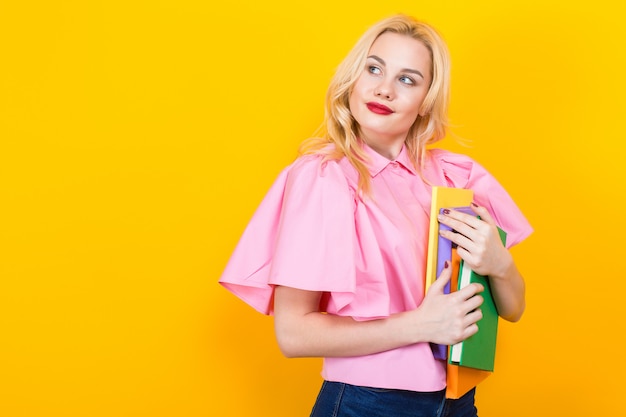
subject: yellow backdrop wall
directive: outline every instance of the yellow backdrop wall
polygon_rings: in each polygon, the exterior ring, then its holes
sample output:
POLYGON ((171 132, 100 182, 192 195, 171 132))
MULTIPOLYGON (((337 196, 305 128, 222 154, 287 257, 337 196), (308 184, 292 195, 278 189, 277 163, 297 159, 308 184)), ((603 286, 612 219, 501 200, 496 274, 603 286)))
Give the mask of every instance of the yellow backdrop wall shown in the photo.
POLYGON ((618 415, 625 371, 621 338, 625 275, 621 260, 626 152, 623 138, 625 9, 608 0, 572 4, 568 1, 414 1, 220 2, 186 0, 32 1, 0 3, 0 416, 307 416, 320 382, 318 359, 288 360, 281 356, 274 341, 271 319, 260 315, 217 285, 218 278, 245 225, 279 171, 295 157, 297 145, 321 124, 325 89, 337 63, 370 24, 397 11, 412 14, 437 26, 449 43, 453 58, 452 133, 441 146, 471 155, 494 173, 513 195, 537 231, 514 252, 528 282, 528 310, 521 323, 501 325, 496 374, 481 385, 477 399, 482 416, 572 415, 618 415))

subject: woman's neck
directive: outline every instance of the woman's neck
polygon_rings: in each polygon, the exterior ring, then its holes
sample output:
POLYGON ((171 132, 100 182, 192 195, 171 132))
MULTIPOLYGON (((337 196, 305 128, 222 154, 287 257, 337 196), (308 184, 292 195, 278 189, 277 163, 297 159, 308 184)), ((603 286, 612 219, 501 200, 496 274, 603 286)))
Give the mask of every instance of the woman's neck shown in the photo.
POLYGON ((363 138, 362 140, 373 150, 384 157, 392 161, 396 159, 402 150, 404 145, 404 141, 394 140, 390 141, 378 140, 373 140, 369 138, 363 138))

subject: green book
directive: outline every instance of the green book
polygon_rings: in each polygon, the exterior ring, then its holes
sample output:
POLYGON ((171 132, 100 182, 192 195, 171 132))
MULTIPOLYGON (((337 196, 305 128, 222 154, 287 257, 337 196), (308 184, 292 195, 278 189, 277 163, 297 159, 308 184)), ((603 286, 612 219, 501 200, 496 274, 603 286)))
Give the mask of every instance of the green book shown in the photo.
MULTIPOLYGON (((489 283, 488 277, 475 273, 461 261, 458 280, 458 289, 460 290, 471 283, 476 282, 482 284, 485 289, 481 294, 484 300, 483 304, 480 306, 483 316, 477 323, 479 331, 467 339, 450 347, 449 361, 451 364, 479 369, 489 371, 494 371, 496 345, 498 325, 498 314, 489 283)), ((498 228, 502 242, 505 243, 506 239, 506 234, 502 229, 498 228)))

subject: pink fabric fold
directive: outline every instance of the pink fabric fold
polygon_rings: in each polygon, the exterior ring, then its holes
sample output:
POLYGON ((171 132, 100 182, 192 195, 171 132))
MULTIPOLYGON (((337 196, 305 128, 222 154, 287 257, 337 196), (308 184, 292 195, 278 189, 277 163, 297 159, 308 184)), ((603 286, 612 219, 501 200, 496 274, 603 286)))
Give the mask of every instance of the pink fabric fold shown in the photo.
POLYGON ((336 163, 321 164, 318 156, 307 156, 299 159, 280 174, 253 216, 242 236, 220 280, 221 284, 241 298, 261 313, 271 314, 274 285, 285 285, 304 290, 332 292, 344 305, 355 291, 354 256, 354 199, 344 175, 336 163))
POLYGON ((481 165, 467 156, 438 149, 434 149, 429 152, 430 156, 431 167, 428 171, 428 175, 436 177, 436 182, 451 187, 473 189, 476 204, 486 207, 500 228, 507 232, 507 247, 509 248, 519 243, 531 234, 533 229, 513 200, 499 182, 481 165))

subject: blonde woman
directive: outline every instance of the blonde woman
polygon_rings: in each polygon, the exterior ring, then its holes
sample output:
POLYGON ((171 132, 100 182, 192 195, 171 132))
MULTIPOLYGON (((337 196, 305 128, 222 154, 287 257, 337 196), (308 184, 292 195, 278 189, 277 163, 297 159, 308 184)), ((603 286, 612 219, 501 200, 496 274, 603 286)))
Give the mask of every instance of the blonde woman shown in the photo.
POLYGON ((466 339, 477 331, 483 288, 477 283, 451 294, 443 293, 452 268, 446 267, 437 281, 424 293, 425 262, 432 185, 473 189, 475 197, 473 209, 480 218, 452 210, 438 220, 461 233, 443 235, 459 246, 458 253, 474 271, 488 276, 500 316, 509 321, 518 321, 525 308, 525 284, 507 248, 526 238, 533 230, 506 191, 484 168, 467 156, 426 147, 442 139, 446 133, 450 67, 447 47, 434 28, 409 16, 396 15, 375 24, 361 38, 340 65, 327 91, 325 136, 304 142, 301 156, 281 173, 249 223, 219 282, 263 314, 274 314, 276 338, 282 352, 288 357, 323 357, 323 383, 311 416, 476 416, 474 389, 458 400, 445 399, 446 364, 432 354, 431 343, 449 345, 466 339), (501 244, 496 225, 507 231, 507 247, 501 244))

